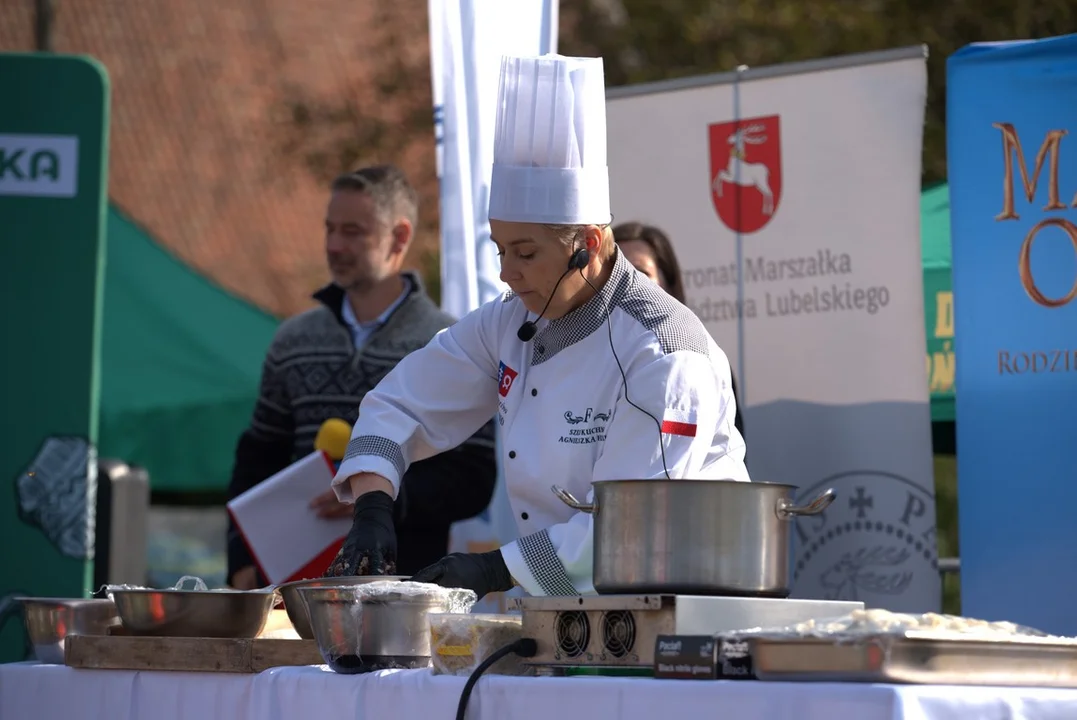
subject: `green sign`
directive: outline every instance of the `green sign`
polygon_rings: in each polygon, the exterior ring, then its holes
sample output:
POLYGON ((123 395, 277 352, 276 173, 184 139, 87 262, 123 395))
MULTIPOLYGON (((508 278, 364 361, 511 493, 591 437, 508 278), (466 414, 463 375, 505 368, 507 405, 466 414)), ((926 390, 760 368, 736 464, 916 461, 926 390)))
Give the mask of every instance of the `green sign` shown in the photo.
POLYGON ((955 364, 949 190, 948 185, 940 185, 924 191, 921 197, 921 232, 925 320, 927 343, 927 371, 931 402, 932 422, 955 421, 954 400, 955 364))
MULTIPOLYGON (((0 332, 4 349, 0 356, 0 482, 6 486, 0 498, 0 609, 13 610, 15 596, 86 597, 92 590, 101 304, 107 195, 108 80, 104 68, 93 59, 69 56, 0 53, 0 332)), ((7 620, 0 629, 0 662, 24 659, 27 645, 19 613, 0 612, 7 620)))
POLYGON ((925 316, 927 328, 927 366, 933 421, 954 421, 954 391, 955 369, 953 309, 953 292, 948 277, 942 278, 935 274, 925 273, 925 316))

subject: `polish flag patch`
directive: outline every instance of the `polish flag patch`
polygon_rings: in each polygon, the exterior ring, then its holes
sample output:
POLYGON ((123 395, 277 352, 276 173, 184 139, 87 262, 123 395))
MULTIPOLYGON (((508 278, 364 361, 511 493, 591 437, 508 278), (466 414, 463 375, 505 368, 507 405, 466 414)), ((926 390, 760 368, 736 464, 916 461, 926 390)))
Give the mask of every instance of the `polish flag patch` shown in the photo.
POLYGON ((690 411, 667 409, 663 417, 661 425, 661 434, 674 435, 686 437, 695 437, 697 433, 697 429, 695 413, 690 411))
POLYGON ((502 361, 499 366, 499 373, 498 382, 499 388, 498 390, 501 397, 507 397, 514 381, 518 375, 517 371, 508 366, 502 361))

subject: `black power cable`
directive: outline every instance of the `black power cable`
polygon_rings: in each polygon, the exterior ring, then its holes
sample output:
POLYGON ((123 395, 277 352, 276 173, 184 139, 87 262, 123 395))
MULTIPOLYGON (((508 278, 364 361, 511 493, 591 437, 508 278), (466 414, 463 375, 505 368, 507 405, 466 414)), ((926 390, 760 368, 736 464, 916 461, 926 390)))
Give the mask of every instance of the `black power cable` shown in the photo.
POLYGON ((512 643, 502 647, 495 651, 476 667, 467 680, 461 695, 455 720, 465 720, 467 705, 473 689, 483 673, 501 659, 511 654, 526 658, 533 657, 537 654, 538 649, 536 640, 529 638, 520 638, 512 643))

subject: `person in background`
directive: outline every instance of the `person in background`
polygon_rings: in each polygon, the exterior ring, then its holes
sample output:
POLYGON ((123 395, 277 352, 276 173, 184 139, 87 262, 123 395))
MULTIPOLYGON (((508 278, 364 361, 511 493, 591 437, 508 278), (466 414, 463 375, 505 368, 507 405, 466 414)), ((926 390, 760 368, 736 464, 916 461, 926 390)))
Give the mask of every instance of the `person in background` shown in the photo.
MULTIPOLYGON (((614 227, 613 232, 615 241, 628 260, 641 272, 646 275, 682 304, 686 302, 681 270, 670 240, 660 229, 637 222, 625 222, 614 227)), ((742 412, 737 391, 735 375, 731 369, 733 394, 737 397, 735 427, 744 436, 742 412)))
MULTIPOLYGON (((282 322, 264 361, 260 392, 249 427, 240 436, 229 491, 230 500, 313 451, 317 434, 324 421, 338 417, 353 425, 362 399, 408 354, 425 346, 437 332, 454 324, 454 318, 442 312, 426 294, 417 274, 400 270, 414 234, 418 215, 418 196, 401 170, 391 165, 368 167, 340 176, 332 184, 325 220, 325 249, 332 282, 314 294, 319 306, 282 322)), ((398 541, 397 571, 407 576, 446 555, 451 523, 478 515, 489 505, 496 479, 492 413, 484 427, 456 448, 409 466, 392 510, 398 541)), ((228 533, 228 580, 233 587, 250 589, 268 584, 254 565, 250 552, 232 521, 228 533)), ((340 503, 329 488, 311 501, 311 507, 323 517, 351 517, 353 505, 340 503)))

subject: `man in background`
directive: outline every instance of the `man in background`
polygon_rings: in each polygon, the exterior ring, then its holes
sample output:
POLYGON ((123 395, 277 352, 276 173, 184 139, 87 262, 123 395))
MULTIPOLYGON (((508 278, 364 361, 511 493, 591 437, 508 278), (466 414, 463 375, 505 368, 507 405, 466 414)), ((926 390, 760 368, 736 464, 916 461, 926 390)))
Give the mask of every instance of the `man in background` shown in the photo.
MULTIPOLYGON (((391 165, 366 167, 334 180, 325 220, 326 255, 333 282, 313 295, 321 305, 281 323, 264 362, 260 393, 249 428, 240 436, 228 499, 232 499, 314 450, 314 440, 323 422, 338 417, 353 425, 362 399, 405 355, 427 344, 437 332, 455 322, 428 298, 417 275, 400 269, 416 229, 419 197, 401 170, 391 165)), ((478 515, 488 506, 497 479, 492 420, 459 448, 410 465, 393 510, 398 539, 397 572, 407 576, 447 555, 451 523, 478 515)), ((233 521, 228 530, 228 582, 235 588, 250 589, 266 585, 233 521)), ((310 504, 323 517, 350 517, 353 506, 340 504, 329 487, 310 504)))

